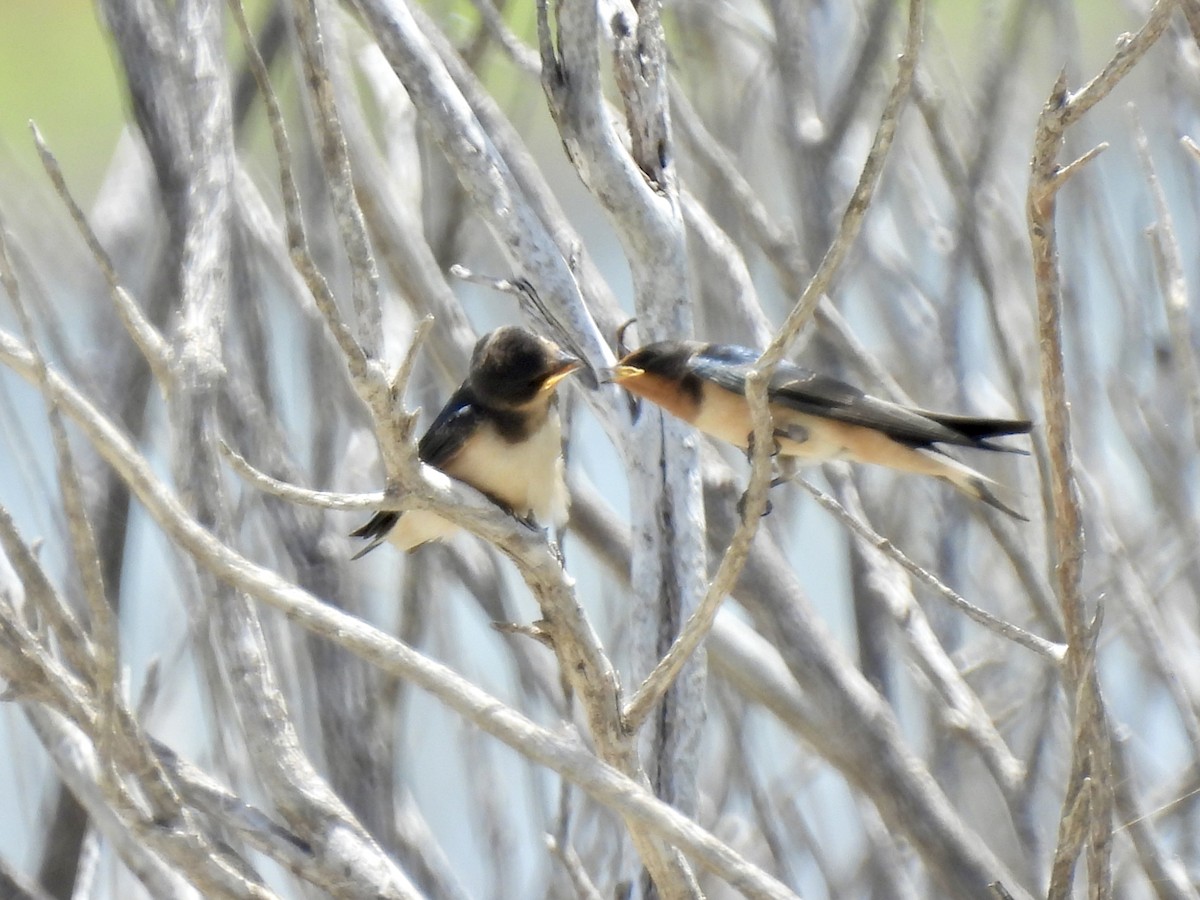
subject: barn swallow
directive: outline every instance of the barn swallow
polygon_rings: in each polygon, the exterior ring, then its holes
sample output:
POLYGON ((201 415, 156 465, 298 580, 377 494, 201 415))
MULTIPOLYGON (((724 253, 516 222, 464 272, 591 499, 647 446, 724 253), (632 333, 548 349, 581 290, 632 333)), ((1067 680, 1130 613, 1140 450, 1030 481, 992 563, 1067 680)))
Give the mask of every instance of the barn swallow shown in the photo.
MULTIPOLYGON (((1025 517, 1002 502, 993 491, 994 481, 943 453, 940 444, 992 451, 1025 452, 993 443, 991 437, 1030 432, 1029 420, 982 418, 938 413, 880 400, 836 379, 784 362, 776 368, 767 390, 778 453, 808 463, 842 460, 877 464, 901 471, 934 476, 947 482, 964 493, 1024 521, 1025 517)), ((688 341, 653 342, 625 355, 612 371, 611 379, 632 393, 653 402, 702 431, 747 449, 753 429, 744 383, 760 354, 746 347, 688 341)))
MULTIPOLYGON (((566 522, 568 500, 563 470, 561 426, 556 403, 556 389, 560 382, 583 365, 578 358, 562 351, 555 343, 515 326, 505 326, 482 336, 474 347, 467 378, 452 395, 418 443, 420 460, 481 491, 519 518, 557 527, 566 522)), ((455 532, 458 526, 424 509, 404 512, 380 511, 350 535, 371 541, 353 557, 361 557, 387 539, 404 552, 455 532)))

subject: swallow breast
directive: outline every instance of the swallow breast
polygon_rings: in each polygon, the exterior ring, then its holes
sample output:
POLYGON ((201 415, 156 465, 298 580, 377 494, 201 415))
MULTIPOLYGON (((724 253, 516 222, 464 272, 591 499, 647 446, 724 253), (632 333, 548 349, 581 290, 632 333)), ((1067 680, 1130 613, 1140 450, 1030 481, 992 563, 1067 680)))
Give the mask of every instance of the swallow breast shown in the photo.
POLYGON ((483 424, 477 437, 468 443, 444 468, 448 475, 469 484, 509 507, 516 514, 523 517, 532 516, 542 527, 561 526, 567 519, 568 498, 563 470, 561 423, 556 411, 550 410, 542 422, 520 440, 510 441, 491 423, 483 424))

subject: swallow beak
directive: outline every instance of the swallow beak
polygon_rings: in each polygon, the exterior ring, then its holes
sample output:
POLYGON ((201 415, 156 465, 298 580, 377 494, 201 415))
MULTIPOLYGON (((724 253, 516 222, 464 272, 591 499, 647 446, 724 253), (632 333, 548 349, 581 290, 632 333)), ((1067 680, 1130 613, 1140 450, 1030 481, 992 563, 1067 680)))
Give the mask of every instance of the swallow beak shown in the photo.
POLYGON ((562 380, 583 367, 582 360, 568 354, 562 354, 543 383, 539 392, 544 394, 553 391, 562 380))
POLYGON ((645 370, 634 366, 624 365, 618 365, 609 371, 607 382, 620 383, 624 381, 637 378, 645 374, 645 370))

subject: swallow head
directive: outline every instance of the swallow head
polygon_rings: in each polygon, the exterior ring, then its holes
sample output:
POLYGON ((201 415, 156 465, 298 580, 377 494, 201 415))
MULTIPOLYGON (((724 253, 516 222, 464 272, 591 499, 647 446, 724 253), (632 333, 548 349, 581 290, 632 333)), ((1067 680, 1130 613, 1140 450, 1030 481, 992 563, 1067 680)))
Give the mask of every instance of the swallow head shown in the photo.
POLYGON ((631 389, 632 383, 649 376, 656 376, 672 381, 682 381, 690 372, 689 364, 699 346, 696 342, 679 341, 662 341, 648 344, 624 356, 610 372, 610 380, 631 389))
POLYGON ((625 355, 609 373, 609 379, 635 396, 649 400, 671 413, 692 422, 698 413, 701 402, 703 389, 701 379, 693 370, 693 359, 704 345, 690 341, 662 341, 649 344, 625 355))
POLYGON ((582 362, 576 357, 562 350, 557 344, 517 326, 505 326, 483 335, 476 344, 471 358, 469 383, 481 399, 494 406, 512 408, 526 406, 540 399, 549 400, 560 381, 583 366, 582 362))

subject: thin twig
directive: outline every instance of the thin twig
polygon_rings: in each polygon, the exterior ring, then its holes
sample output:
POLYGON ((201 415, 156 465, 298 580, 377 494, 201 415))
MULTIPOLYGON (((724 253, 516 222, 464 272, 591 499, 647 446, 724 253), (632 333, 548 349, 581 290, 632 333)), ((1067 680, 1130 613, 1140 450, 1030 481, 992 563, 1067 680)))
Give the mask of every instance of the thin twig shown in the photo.
POLYGON ((1102 142, 1066 165, 1058 167, 1046 184, 1044 189, 1051 192, 1058 192, 1065 183, 1087 164, 1110 146, 1107 142, 1102 142))
POLYGON ((576 897, 580 900, 603 900, 603 896, 599 891, 585 869, 583 863, 574 847, 560 845, 558 841, 554 836, 547 834, 544 838, 548 852, 562 864, 564 870, 567 874, 576 897))
POLYGON ((52 759, 58 772, 87 811, 93 825, 153 896, 169 898, 191 898, 197 889, 204 894, 237 897, 276 898, 275 894, 252 882, 225 861, 219 866, 210 864, 201 869, 180 871, 179 858, 173 851, 187 840, 181 829, 146 826, 137 819, 135 806, 129 797, 121 804, 100 789, 103 762, 97 756, 94 747, 76 726, 58 712, 30 703, 26 712, 34 731, 52 759))
POLYGON ((472 0, 473 5, 479 13, 482 26, 518 68, 527 75, 540 77, 541 63, 537 52, 523 43, 509 28, 502 15, 490 0, 472 0))
POLYGON ((90 225, 86 216, 75 200, 67 184, 57 160, 46 144, 37 125, 31 122, 30 127, 36 147, 46 172, 88 246, 109 287, 113 303, 127 331, 145 358, 159 385, 165 387, 170 384, 170 348, 120 282, 112 262, 90 225))
POLYGON ((221 451, 237 474, 259 490, 288 502, 326 509, 347 511, 378 510, 401 511, 410 507, 397 501, 395 497, 386 492, 358 493, 353 494, 321 491, 306 488, 277 479, 256 468, 240 454, 222 440, 219 445, 221 451))
POLYGON ((119 643, 117 622, 109 604, 94 531, 84 498, 81 478, 54 395, 48 389, 48 368, 35 333, 35 328, 22 300, 19 283, 11 264, 2 220, 0 220, 0 281, 8 293, 34 361, 36 377, 44 399, 56 459, 58 476, 74 559, 83 589, 94 635, 91 644, 93 669, 88 674, 93 678, 100 698, 97 748, 104 773, 111 774, 114 734, 120 682, 119 643))
POLYGON ((374 364, 362 345, 342 319, 337 303, 327 282, 312 258, 304 228, 300 197, 294 173, 291 149, 278 99, 247 22, 240 0, 230 0, 230 7, 242 38, 246 55, 264 101, 278 164, 282 199, 287 227, 287 241, 293 264, 307 285, 328 328, 342 351, 357 388, 362 392, 364 385, 370 385, 370 396, 381 396, 386 386, 386 379, 380 366, 374 364))
POLYGON ((1050 451, 1050 489, 1055 560, 1054 584, 1067 634, 1066 678, 1073 691, 1076 740, 1073 751, 1071 792, 1063 806, 1058 843, 1048 897, 1068 895, 1076 858, 1086 840, 1088 848, 1088 869, 1093 895, 1103 897, 1111 892, 1112 797, 1109 734, 1094 656, 1094 642, 1082 594, 1083 556, 1083 521, 1074 461, 1063 349, 1062 289, 1055 222, 1057 196, 1067 179, 1095 154, 1095 150, 1065 168, 1057 164, 1066 129, 1114 88, 1162 34, 1176 5, 1172 0, 1158 0, 1141 29, 1134 36, 1123 36, 1116 53, 1090 83, 1074 94, 1067 91, 1065 74, 1059 76, 1042 111, 1036 131, 1026 207, 1038 305, 1041 373, 1046 440, 1050 451))
POLYGON ((1185 135, 1180 139, 1181 143, 1197 162, 1200 162, 1200 147, 1192 137, 1185 135))
MULTIPOLYGON (((93 685, 74 676, 53 658, 44 642, 40 641, 12 615, 12 610, 0 605, 0 629, 6 636, 0 647, 0 666, 11 666, 13 653, 38 673, 31 679, 13 679, 11 683, 36 685, 35 693, 18 699, 36 700, 66 717, 96 745, 112 736, 110 757, 100 759, 97 775, 88 791, 102 790, 111 813, 101 817, 110 822, 120 820, 160 856, 187 871, 189 879, 204 889, 224 894, 234 884, 241 886, 233 896, 261 896, 241 878, 239 865, 201 830, 189 806, 182 803, 174 782, 147 737, 125 705, 121 694, 113 694, 111 720, 106 724, 98 708, 93 685), (140 795, 148 800, 154 822, 172 822, 172 827, 145 834, 143 803, 134 801, 122 775, 136 777, 140 795)), ((62 605, 33 556, 17 534, 7 511, 0 507, 0 540, 25 584, 35 593, 48 591, 52 596, 37 600, 42 608, 62 605)), ((85 639, 70 619, 59 640, 77 647, 84 646, 85 639)), ((36 726, 41 708, 27 709, 36 726)))
POLYGON ((339 12, 336 6, 319 0, 296 0, 293 4, 297 42, 318 127, 321 155, 335 218, 350 265, 352 292, 360 342, 368 358, 378 357, 378 343, 382 334, 379 275, 371 249, 362 211, 355 196, 348 153, 326 57, 329 40, 328 29, 334 24, 328 20, 339 12))
POLYGON ((802 295, 769 347, 763 353, 746 382, 746 395, 751 407, 754 429, 750 482, 743 501, 743 518, 701 603, 685 625, 670 649, 642 684, 626 708, 626 718, 636 727, 653 709, 706 636, 722 602, 732 589, 746 562, 766 504, 770 481, 770 454, 774 442, 767 403, 766 385, 773 371, 837 273, 860 228, 890 147, 904 102, 910 90, 921 40, 924 0, 911 0, 905 49, 871 149, 836 236, 802 295))
POLYGON ((1193 343, 1187 284, 1179 245, 1169 204, 1155 168, 1147 137, 1135 109, 1132 105, 1128 109, 1134 125, 1135 142, 1155 206, 1158 222, 1147 230, 1153 252, 1165 309, 1172 350, 1172 363, 1179 368, 1180 379, 1187 398, 1192 421, 1193 449, 1200 448, 1200 374, 1193 343))
POLYGON ((790 480, 803 488, 850 530, 866 545, 882 552, 905 570, 931 588, 938 596, 993 633, 1028 649, 1057 667, 1062 665, 1066 652, 1066 647, 1031 633, 1020 627, 997 617, 967 600, 941 581, 938 577, 912 560, 891 541, 876 532, 868 525, 849 513, 835 498, 806 480, 797 477, 790 480))
POLYGON ((398 431, 405 442, 409 441, 417 419, 417 412, 406 413, 403 406, 403 399, 414 369, 417 357, 434 324, 433 315, 426 315, 418 323, 404 356, 390 385, 394 412, 398 423, 398 431))
MULTIPOLYGON (((687 252, 667 94, 667 51, 658 2, 643 3, 602 18, 591 0, 569 0, 555 6, 555 41, 549 37, 549 6, 538 3, 539 48, 542 60, 542 88, 570 160, 612 223, 628 261, 640 333, 648 340, 683 337, 693 332, 687 252), (605 94, 599 46, 608 47, 621 108, 615 117, 605 94)), ((660 666, 664 645, 698 614, 705 591, 706 553, 698 442, 685 424, 655 409, 635 420, 623 445, 632 501, 632 546, 629 657, 635 679, 660 666)), ((660 716, 650 720, 647 706, 626 723, 632 734, 640 733, 645 761, 659 793, 689 813, 697 808, 699 757, 703 720, 704 661, 687 652, 674 654, 672 676, 660 680, 663 700, 660 716)), ((633 840, 660 892, 684 897, 700 895, 692 874, 675 853, 652 845, 634 832, 633 840)))
MULTIPOLYGON (((347 614, 234 551, 193 518, 121 432, 74 389, 51 371, 47 384, 64 411, 82 429, 98 452, 117 470, 158 524, 201 566, 236 589, 277 608, 305 627, 331 640, 387 672, 412 681, 470 721, 516 749, 536 763, 557 771, 593 797, 642 827, 657 840, 665 840, 745 894, 757 898, 795 898, 791 892, 692 821, 665 804, 572 739, 544 729, 445 667, 353 616, 347 614)), ((527 577, 562 571, 548 546, 494 507, 473 516, 471 495, 457 491, 449 496, 429 488, 431 495, 441 494, 435 511, 483 534, 520 562, 527 577)), ((28 380, 34 377, 32 357, 9 334, 0 331, 0 360, 28 380)))

